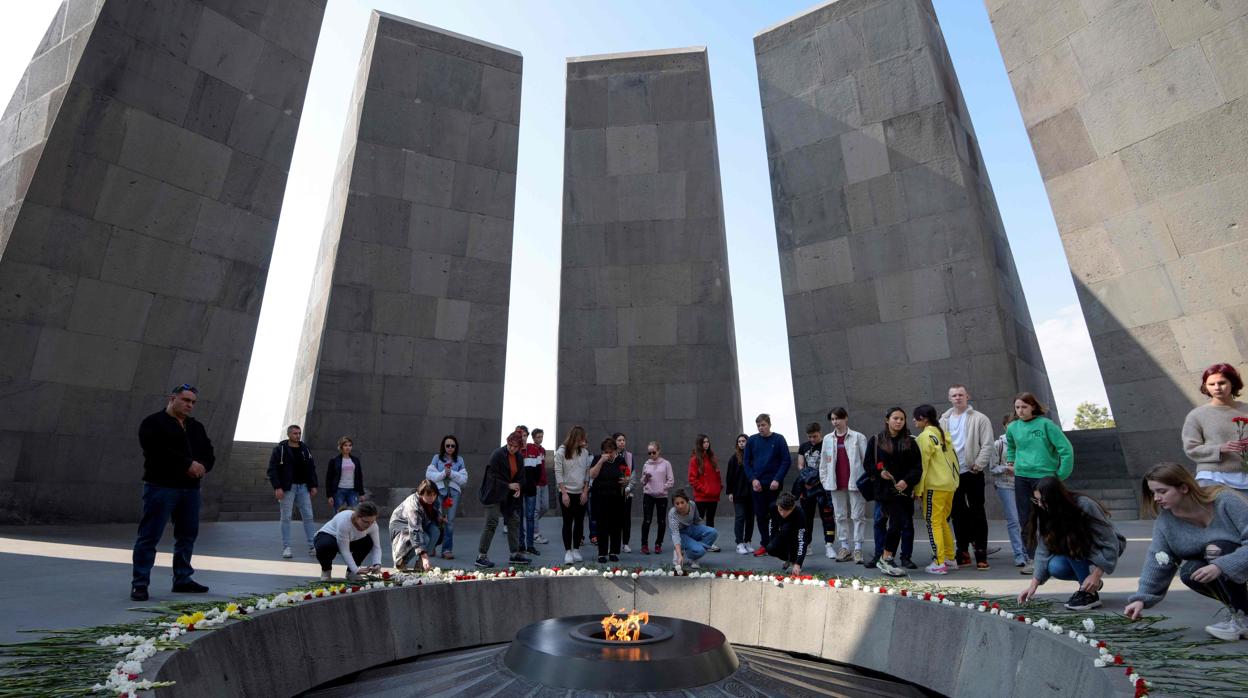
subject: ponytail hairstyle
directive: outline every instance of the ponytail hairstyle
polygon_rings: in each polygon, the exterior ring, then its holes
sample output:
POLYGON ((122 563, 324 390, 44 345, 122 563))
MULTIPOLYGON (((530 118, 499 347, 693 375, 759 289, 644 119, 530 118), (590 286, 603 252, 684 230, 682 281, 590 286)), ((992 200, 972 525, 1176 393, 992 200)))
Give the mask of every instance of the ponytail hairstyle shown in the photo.
POLYGON ((934 407, 929 404, 922 404, 915 408, 912 415, 914 419, 924 419, 930 426, 934 426, 938 431, 940 435, 940 443, 942 451, 948 451, 948 439, 939 422, 939 418, 934 407))

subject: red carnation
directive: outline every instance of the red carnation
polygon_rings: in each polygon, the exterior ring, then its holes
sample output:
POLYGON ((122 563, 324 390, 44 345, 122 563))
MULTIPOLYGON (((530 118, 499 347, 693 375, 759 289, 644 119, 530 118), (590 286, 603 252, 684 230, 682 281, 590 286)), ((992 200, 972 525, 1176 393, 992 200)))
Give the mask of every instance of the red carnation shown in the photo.
POLYGON ((382 579, 385 580, 389 580, 391 576, 389 572, 387 571, 383 571, 381 575, 382 579))
POLYGON ((941 601, 945 600, 946 596, 944 593, 937 593, 937 598, 941 601))
POLYGON ((905 589, 901 589, 899 593, 902 597, 908 596, 908 591, 905 589))
POLYGON ((1122 665, 1124 662, 1122 655, 1114 655, 1113 662, 1117 665, 1122 665))
POLYGON ((351 589, 353 593, 359 592, 361 587, 357 586, 352 586, 351 589))
POLYGON ((311 593, 307 593, 309 594, 305 594, 304 599, 305 600, 311 600, 313 597, 311 593))
POLYGON ((622 466, 621 471, 622 477, 629 478, 631 473, 631 469, 627 466, 622 466))
POLYGON ((452 497, 448 496, 443 501, 442 505, 444 509, 449 509, 454 506, 454 502, 452 497))
POLYGON ((1096 646, 1098 649, 1107 647, 1105 641, 1098 641, 1096 646))
POLYGON ((128 680, 132 681, 136 681, 139 677, 139 675, 134 673, 131 673, 126 676, 128 676, 128 680))
POLYGON ((930 592, 924 592, 923 595, 923 599, 924 601, 928 601, 932 598, 930 597, 932 596, 930 592))
POLYGON ((1124 672, 1124 675, 1129 676, 1133 673, 1134 673, 1134 670, 1132 666, 1127 666, 1124 672))
POLYGON ((1026 622, 1026 617, 1023 615, 1019 615, 1015 618, 1020 622, 1026 622))
POLYGON ((1233 423, 1242 424, 1248 424, 1248 417, 1241 416, 1237 416, 1232 419, 1233 423))
POLYGON ((883 586, 881 586, 878 590, 880 594, 887 594, 887 588, 883 586))
POLYGON ((883 471, 885 466, 883 462, 881 461, 882 462, 877 462, 876 467, 877 471, 883 471))

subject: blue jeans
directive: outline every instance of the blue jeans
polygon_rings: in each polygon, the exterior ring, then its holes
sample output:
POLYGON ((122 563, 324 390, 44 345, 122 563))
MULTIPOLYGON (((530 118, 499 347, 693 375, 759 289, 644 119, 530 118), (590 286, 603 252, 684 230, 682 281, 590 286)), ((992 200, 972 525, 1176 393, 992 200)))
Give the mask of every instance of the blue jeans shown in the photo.
POLYGON ((1048 567, 1049 574, 1054 578, 1067 581, 1077 581, 1081 584, 1090 572, 1091 562, 1087 560, 1074 559, 1064 555, 1054 555, 1049 558, 1048 567))
MULTIPOLYGON (((874 513, 873 528, 875 551, 875 557, 881 557, 884 550, 888 518, 881 503, 877 500, 874 505, 874 513)), ((899 558, 905 560, 911 559, 914 541, 913 503, 909 506, 911 515, 902 518, 900 550, 897 554, 899 558)))
POLYGON ((199 488, 189 489, 164 487, 145 483, 143 491, 143 510, 133 551, 132 561, 133 565, 132 586, 146 588, 149 584, 151 571, 155 561, 157 547, 167 523, 172 519, 174 528, 173 572, 175 585, 190 580, 194 572, 190 562, 198 532, 201 501, 201 494, 199 488))
POLYGON ((1028 558, 1022 539, 1021 530, 1014 490, 1010 488, 1005 488, 993 485, 1001 502, 1006 522, 1008 535, 1016 564, 1025 564, 1028 558))
POLYGON ((534 536, 536 532, 536 526, 538 503, 537 494, 530 496, 523 496, 523 518, 522 516, 523 527, 521 539, 521 547, 525 550, 533 549, 534 545, 534 536))
MULTIPOLYGON (((447 520, 442 528, 443 541, 442 546, 443 552, 453 552, 453 522, 457 511, 458 505, 461 495, 460 491, 453 488, 448 488, 449 495, 452 499, 452 506, 448 509, 443 509, 447 520)), ((443 501, 447 495, 441 492, 438 505, 441 508, 443 501)))
POLYGON ((353 489, 348 490, 338 489, 333 496, 333 504, 335 512, 342 510, 345 506, 349 508, 353 508, 358 505, 359 501, 358 493, 353 489))
POLYGON ((297 504, 308 545, 312 547, 317 530, 314 519, 311 500, 307 484, 292 484, 290 491, 285 492, 283 498, 279 501, 280 515, 280 527, 283 547, 291 547, 290 532, 293 509, 297 504))
POLYGON ((693 525, 681 532, 681 545, 684 556, 687 560, 695 561, 705 555, 708 547, 714 544, 718 535, 716 529, 703 525, 693 525))

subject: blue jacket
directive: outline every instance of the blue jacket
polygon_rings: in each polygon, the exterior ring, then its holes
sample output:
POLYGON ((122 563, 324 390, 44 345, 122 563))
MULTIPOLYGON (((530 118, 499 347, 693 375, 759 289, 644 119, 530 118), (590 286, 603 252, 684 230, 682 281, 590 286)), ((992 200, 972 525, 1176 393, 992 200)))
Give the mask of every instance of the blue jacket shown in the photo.
POLYGON ((791 456, 787 442, 782 435, 774 432, 764 439, 759 433, 749 437, 743 453, 744 459, 743 467, 749 481, 758 480, 766 490, 772 480, 782 483, 791 465, 791 456))

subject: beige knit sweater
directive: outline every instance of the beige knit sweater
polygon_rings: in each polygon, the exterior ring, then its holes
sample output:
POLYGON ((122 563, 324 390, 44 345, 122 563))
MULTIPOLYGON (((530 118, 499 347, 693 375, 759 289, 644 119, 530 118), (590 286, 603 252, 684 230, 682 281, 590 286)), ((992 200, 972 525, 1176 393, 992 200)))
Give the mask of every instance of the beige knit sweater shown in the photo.
MULTIPOLYGON (((1242 416, 1248 417, 1248 404, 1237 400, 1231 407, 1209 404, 1198 406, 1189 412, 1184 423, 1181 436, 1185 452, 1197 465, 1197 470, 1236 472, 1243 469, 1240 455, 1235 453, 1220 453, 1221 445, 1240 438, 1238 427, 1233 421, 1233 417, 1242 416)), ((1248 438, 1248 428, 1244 435, 1248 438)))

